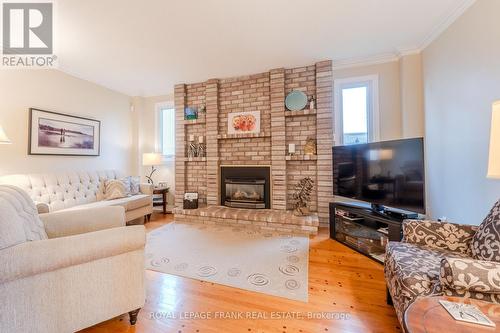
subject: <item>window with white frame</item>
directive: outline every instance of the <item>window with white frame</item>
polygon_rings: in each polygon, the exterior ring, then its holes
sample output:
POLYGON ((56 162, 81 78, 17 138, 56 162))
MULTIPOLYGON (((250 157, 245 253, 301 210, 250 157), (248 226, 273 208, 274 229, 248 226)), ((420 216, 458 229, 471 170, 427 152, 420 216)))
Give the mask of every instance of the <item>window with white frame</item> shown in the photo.
POLYGON ((359 77, 335 80, 335 99, 336 103, 335 112, 335 140, 337 145, 347 145, 371 142, 379 140, 378 90, 378 76, 374 75, 373 76, 359 77))
POLYGON ((171 158, 175 156, 175 108, 168 106, 159 106, 158 111, 159 128, 158 143, 159 149, 163 156, 166 157, 171 158))

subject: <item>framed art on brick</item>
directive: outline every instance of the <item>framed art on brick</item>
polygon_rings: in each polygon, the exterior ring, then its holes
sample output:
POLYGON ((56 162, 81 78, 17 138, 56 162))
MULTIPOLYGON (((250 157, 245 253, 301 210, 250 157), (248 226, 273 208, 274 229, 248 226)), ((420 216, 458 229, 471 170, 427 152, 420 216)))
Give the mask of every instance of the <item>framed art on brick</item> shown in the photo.
POLYGON ((260 111, 250 111, 248 112, 234 112, 228 114, 228 134, 254 134, 260 133, 260 111))

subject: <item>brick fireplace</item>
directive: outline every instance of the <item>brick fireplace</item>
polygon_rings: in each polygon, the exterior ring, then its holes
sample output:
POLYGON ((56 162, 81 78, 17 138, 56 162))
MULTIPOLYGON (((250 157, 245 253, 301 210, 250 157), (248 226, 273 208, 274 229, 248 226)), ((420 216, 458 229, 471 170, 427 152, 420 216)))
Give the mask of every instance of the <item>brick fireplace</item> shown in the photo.
MULTIPOLYGON (((311 177, 315 182, 311 205, 311 210, 317 213, 320 222, 328 223, 328 204, 332 199, 332 170, 331 150, 333 143, 332 102, 333 88, 332 65, 331 61, 323 61, 313 65, 289 69, 280 68, 258 74, 222 79, 212 79, 205 82, 175 85, 176 127, 176 174, 175 195, 177 207, 182 207, 184 192, 198 192, 201 206, 225 206, 227 193, 222 191, 226 186, 222 177, 223 167, 265 167, 269 172, 269 191, 265 208, 271 208, 273 212, 290 210, 293 205, 292 196, 296 183, 303 177, 311 177), (256 134, 229 134, 227 127, 229 112, 260 111, 261 131, 256 134), (309 104, 304 111, 286 111, 284 102, 286 95, 293 90, 302 90, 308 97, 315 96, 316 108, 310 111, 309 104), (206 157, 187 158, 187 148, 189 138, 201 136, 206 144, 206 157), (184 120, 184 107, 206 108, 206 113, 200 113, 197 120, 184 120), (304 155, 304 146, 307 139, 313 137, 317 143, 317 155, 304 155), (287 148, 289 143, 295 143, 297 153, 293 156, 287 156, 287 148)), ((260 186, 247 186, 243 189, 240 183, 240 191, 234 197, 251 201, 252 197, 262 206, 262 201, 258 197, 260 192, 255 189, 260 186)), ((233 191, 237 190, 238 177, 233 177, 233 191)))

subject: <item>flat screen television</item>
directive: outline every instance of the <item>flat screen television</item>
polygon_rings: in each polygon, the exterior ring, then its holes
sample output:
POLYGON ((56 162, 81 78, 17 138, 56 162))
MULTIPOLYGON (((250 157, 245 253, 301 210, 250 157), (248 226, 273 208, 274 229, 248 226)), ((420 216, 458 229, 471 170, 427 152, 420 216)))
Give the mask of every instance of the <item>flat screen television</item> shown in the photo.
POLYGON ((375 210, 382 210, 386 206, 412 212, 425 213, 425 183, 423 138, 407 139, 333 147, 333 195, 369 202, 375 210))

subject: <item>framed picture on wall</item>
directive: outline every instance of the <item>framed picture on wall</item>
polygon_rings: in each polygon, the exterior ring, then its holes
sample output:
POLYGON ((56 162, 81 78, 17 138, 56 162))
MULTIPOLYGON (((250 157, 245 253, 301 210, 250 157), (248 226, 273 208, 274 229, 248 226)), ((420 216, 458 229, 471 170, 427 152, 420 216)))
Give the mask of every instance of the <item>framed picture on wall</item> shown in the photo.
POLYGON ((251 111, 249 112, 234 112, 228 114, 228 134, 247 134, 260 133, 260 111, 251 111))
POLYGON ((99 156, 100 152, 100 121, 71 115, 30 108, 29 117, 29 144, 28 153, 31 155, 56 155, 79 156, 99 156))

